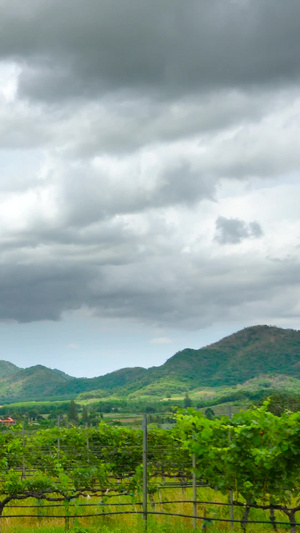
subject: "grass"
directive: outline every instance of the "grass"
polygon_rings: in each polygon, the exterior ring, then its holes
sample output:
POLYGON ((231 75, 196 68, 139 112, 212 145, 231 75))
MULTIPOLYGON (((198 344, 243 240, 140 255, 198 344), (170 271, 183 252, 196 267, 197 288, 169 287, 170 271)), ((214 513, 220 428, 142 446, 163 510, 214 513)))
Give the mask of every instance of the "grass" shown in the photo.
MULTIPOLYGON (((28 500, 22 507, 7 507, 1 520, 1 533, 65 533, 65 508, 51 507, 39 509, 35 500, 28 500), (28 515, 43 514, 47 518, 4 518, 8 514, 24 514, 28 515), (55 518, 50 515, 62 515, 62 518, 55 518), (24 507, 31 504, 34 508, 24 507)), ((139 533, 144 531, 144 522, 141 514, 122 514, 124 515, 100 516, 81 518, 69 518, 69 533, 139 533)), ((104 511, 137 510, 141 511, 141 506, 136 505, 132 497, 126 496, 116 496, 102 500, 106 503, 110 502, 110 507, 102 505, 100 498, 83 499, 78 503, 95 503, 96 507, 82 507, 74 506, 70 508, 70 515, 80 515, 98 513, 104 511), (130 503, 131 507, 120 507, 115 505, 122 502, 130 503)), ((171 500, 192 500, 191 489, 168 488, 159 491, 154 496, 156 502, 166 501, 171 502, 162 506, 159 502, 154 509, 158 511, 175 512, 181 514, 192 514, 192 502, 173 504, 171 500)), ((193 519, 161 515, 157 516, 149 515, 147 533, 191 533, 193 529, 193 519)), ((205 531, 212 533, 241 532, 240 524, 235 524, 234 529, 230 530, 230 522, 207 522, 207 527, 203 530, 204 520, 198 520, 198 532, 205 531)), ((214 518, 229 518, 229 506, 214 506, 210 504, 198 504, 198 515, 214 518)), ((202 501, 227 502, 227 497, 208 488, 198 488, 197 499, 202 501)), ((271 525, 248 524, 247 533, 260 533, 272 531, 271 525)), ((268 514, 260 510, 251 510, 249 520, 268 520, 268 514)), ((234 508, 234 516, 237 520, 242 518, 242 509, 234 508)), ((287 517, 281 513, 276 513, 276 519, 287 522, 287 517)), ((283 533, 290 529, 286 526, 278 526, 278 533, 283 533)), ((151 501, 147 510, 152 511, 151 501)), ((135 501, 141 501, 140 497, 135 501)))

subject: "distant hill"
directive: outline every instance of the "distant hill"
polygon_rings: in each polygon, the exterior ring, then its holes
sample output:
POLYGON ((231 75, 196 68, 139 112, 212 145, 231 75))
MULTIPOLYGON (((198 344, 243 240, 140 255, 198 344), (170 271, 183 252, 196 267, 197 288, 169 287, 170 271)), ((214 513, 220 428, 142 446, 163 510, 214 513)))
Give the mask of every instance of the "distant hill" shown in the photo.
POLYGON ((267 326, 255 326, 246 328, 215 343, 198 350, 186 349, 177 353, 160 366, 147 369, 139 367, 133 368, 125 368, 96 378, 73 378, 58 370, 52 370, 41 365, 20 369, 11 363, 4 361, 0 361, 0 402, 51 399, 71 399, 88 392, 97 397, 96 391, 100 391, 98 396, 113 395, 136 397, 162 397, 201 387, 234 386, 262 376, 288 376, 300 379, 300 331, 267 326))
POLYGON ((20 370, 17 366, 10 362, 2 360, 0 360, 0 379, 8 377, 13 375, 20 370))
POLYGON ((74 378, 56 370, 52 370, 42 365, 38 365, 23 369, 17 367, 6 361, 0 361, 0 402, 14 401, 37 400, 53 396, 53 390, 60 384, 68 382, 74 378))
POLYGON ((191 384, 209 386, 232 385, 242 383, 261 374, 274 373, 282 374, 300 378, 300 331, 267 326, 256 326, 244 329, 217 342, 199 350, 186 349, 176 354, 160 367, 159 375, 173 375, 177 377, 186 378, 191 384))
POLYGON ((52 369, 52 371, 62 377, 66 380, 71 380, 75 379, 75 378, 58 369, 52 369))
POLYGON ((72 393, 73 396, 86 391, 93 391, 99 389, 113 393, 117 391, 136 389, 138 383, 143 382, 148 371, 144 368, 140 367, 135 367, 133 368, 124 368, 102 376, 93 378, 75 378, 71 381, 67 383, 63 383, 57 386, 54 392, 58 395, 61 396, 72 393))
MULTIPOLYGON (((274 374, 290 376, 300 379, 300 331, 267 326, 256 326, 246 328, 215 343, 198 350, 186 349, 177 353, 160 366, 151 368, 141 373, 138 380, 130 379, 122 387, 120 382, 114 381, 120 371, 96 378, 98 387, 104 390, 110 389, 119 394, 138 396, 161 396, 164 389, 166 395, 184 391, 199 387, 232 386, 263 375, 274 374)), ((90 382, 86 384, 86 392, 92 384, 90 382)))

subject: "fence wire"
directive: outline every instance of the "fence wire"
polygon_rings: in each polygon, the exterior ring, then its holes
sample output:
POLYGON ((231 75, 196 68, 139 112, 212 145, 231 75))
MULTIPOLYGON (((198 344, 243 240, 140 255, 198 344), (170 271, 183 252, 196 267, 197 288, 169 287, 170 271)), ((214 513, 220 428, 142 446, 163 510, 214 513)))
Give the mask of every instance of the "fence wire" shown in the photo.
MULTIPOLYGON (((67 522, 71 519, 85 519, 89 518, 119 515, 142 515, 146 521, 148 516, 170 516, 191 519, 195 522, 201 520, 205 526, 214 522, 246 525, 247 524, 267 524, 271 526, 288 526, 293 527, 300 526, 296 521, 284 521, 272 519, 266 520, 251 520, 247 517, 243 519, 218 517, 197 513, 197 506, 212 506, 236 509, 246 508, 251 509, 285 511, 272 506, 247 505, 242 502, 224 502, 204 500, 200 500, 195 497, 188 499, 165 499, 156 501, 153 496, 148 490, 151 482, 155 482, 157 491, 173 490, 180 489, 184 490, 193 489, 195 494, 197 489, 212 488, 203 480, 193 478, 192 458, 183 456, 177 460, 171 459, 172 455, 182 451, 179 444, 161 446, 147 443, 146 458, 148 467, 152 467, 147 476, 147 485, 140 494, 144 501, 102 501, 95 503, 75 503, 68 501, 70 512, 59 514, 44 514, 39 511, 43 509, 66 509, 64 503, 43 503, 39 502, 35 505, 7 505, 0 519, 32 518, 37 519, 61 519, 67 522), (183 505, 193 505, 193 513, 182 513, 171 510, 155 510, 158 507, 183 505), (36 509, 36 514, 7 514, 12 509, 36 509), (98 510, 101 506, 101 512, 80 514, 82 508, 98 510), (151 508, 145 507, 145 489, 147 503, 151 508), (78 512, 71 514, 74 507, 78 512), (124 509, 133 506, 130 510, 124 509)), ((111 483, 110 487, 94 487, 94 491, 101 493, 96 495, 108 499, 128 497, 132 498, 132 494, 123 489, 121 493, 118 486, 119 481, 125 482, 135 473, 134 466, 141 464, 145 451, 142 442, 135 444, 126 445, 121 449, 117 449, 113 446, 96 444, 87 439, 86 445, 82 443, 80 451, 75 451, 73 446, 67 445, 58 439, 51 445, 41 445, 38 450, 33 450, 35 443, 34 437, 26 436, 23 449, 23 463, 15 466, 21 476, 32 477, 43 463, 43 457, 52 456, 68 456, 75 463, 80 459, 81 467, 89 467, 95 460, 106 461, 112 465, 119 459, 123 457, 132 459, 134 465, 120 477, 112 473, 109 477, 111 483), (32 467, 25 466, 34 452, 41 455, 32 467)), ((72 462, 64 467, 66 472, 72 471, 73 466, 72 462)), ((289 513, 295 509, 285 507, 289 513)))

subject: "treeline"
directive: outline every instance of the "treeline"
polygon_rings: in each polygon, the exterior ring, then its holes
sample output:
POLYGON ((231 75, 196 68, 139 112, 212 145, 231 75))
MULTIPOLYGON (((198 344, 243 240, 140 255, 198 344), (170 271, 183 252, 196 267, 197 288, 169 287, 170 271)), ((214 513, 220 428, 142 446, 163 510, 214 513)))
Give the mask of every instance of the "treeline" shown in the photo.
POLYGON ((32 424, 37 423, 42 427, 55 427, 58 423, 58 418, 60 418, 60 425, 70 422, 80 425, 85 425, 94 426, 98 425, 104 414, 128 413, 133 414, 141 414, 146 413, 159 415, 162 414, 170 414, 174 412, 176 407, 184 407, 184 401, 177 401, 175 406, 175 402, 171 400, 162 402, 130 401, 123 399, 116 399, 112 400, 104 399, 103 400, 94 402, 88 405, 81 404, 73 400, 60 402, 28 402, 4 405, 0 409, 0 418, 3 419, 8 416, 12 417, 17 423, 25 420, 32 424))
POLYGON ((153 421, 160 422, 169 415, 173 415, 177 408, 194 407, 198 409, 208 409, 218 404, 242 401, 244 404, 261 405, 266 398, 270 398, 268 410, 279 417, 286 411, 296 412, 300 410, 300 394, 282 393, 268 389, 268 391, 263 390, 250 392, 240 391, 223 395, 209 400, 199 401, 192 400, 187 392, 182 400, 151 401, 147 400, 128 400, 121 398, 108 399, 104 398, 98 401, 85 405, 75 401, 37 402, 32 402, 9 404, 0 407, 0 418, 12 417, 16 422, 27 421, 32 424, 36 423, 42 427, 53 427, 57 425, 59 416, 61 425, 72 422, 81 425, 97 426, 104 414, 141 414, 145 413, 152 415, 153 421))
POLYGON ((300 410, 300 395, 292 393, 281 393, 276 389, 269 389, 267 391, 264 389, 253 391, 242 390, 217 396, 209 400, 202 400, 192 403, 194 407, 201 408, 210 407, 214 405, 230 402, 244 402, 250 405, 255 403, 259 405, 268 398, 272 398, 272 401, 270 405, 270 409, 274 409, 274 414, 281 414, 285 410, 289 410, 295 412, 300 410))
POLYGON ((288 411, 293 412, 300 412, 300 394, 276 393, 269 397, 269 401, 268 410, 277 416, 281 416, 284 412, 288 411))

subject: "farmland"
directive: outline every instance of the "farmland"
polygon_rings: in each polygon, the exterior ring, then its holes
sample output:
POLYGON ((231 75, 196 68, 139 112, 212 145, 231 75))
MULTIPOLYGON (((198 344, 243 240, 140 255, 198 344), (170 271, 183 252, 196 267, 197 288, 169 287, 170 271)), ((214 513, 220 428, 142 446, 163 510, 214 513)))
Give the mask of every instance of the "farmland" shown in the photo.
POLYGON ((154 524, 165 532, 169 529, 182 531, 195 525, 192 516, 196 514, 199 527, 213 527, 217 531, 227 531, 232 519, 243 522, 231 522, 234 527, 253 531, 251 521, 267 522, 258 527, 268 529, 273 521, 290 523, 290 531, 296 531, 300 478, 300 413, 286 413, 280 418, 269 412, 267 403, 260 408, 234 414, 231 419, 226 417, 211 420, 191 408, 178 413, 176 426, 168 430, 153 428, 141 430, 107 425, 103 421, 95 428, 59 427, 30 432, 25 432, 18 426, 1 433, 0 467, 1 471, 0 508, 3 531, 14 532, 20 519, 7 516, 24 515, 22 526, 24 533, 27 527, 42 531, 83 531, 112 530, 140 530, 147 517, 150 532, 154 524), (118 513, 128 511, 121 516, 107 513, 118 513), (185 518, 171 514, 191 516, 185 518))

